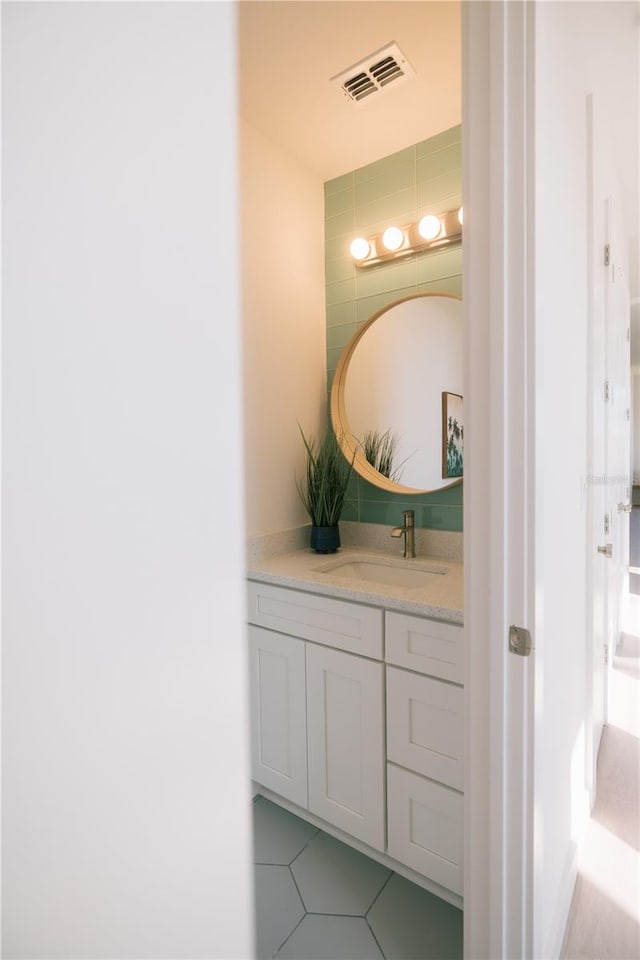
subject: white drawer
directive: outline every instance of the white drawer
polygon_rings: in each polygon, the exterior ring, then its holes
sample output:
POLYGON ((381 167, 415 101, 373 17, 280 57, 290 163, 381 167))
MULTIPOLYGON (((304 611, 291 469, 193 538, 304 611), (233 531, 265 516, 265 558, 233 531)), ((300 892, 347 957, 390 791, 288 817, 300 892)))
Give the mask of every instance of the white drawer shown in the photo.
POLYGON ((421 774, 442 782, 459 790, 463 790, 463 687, 387 666, 387 755, 389 759, 421 774))
POLYGON ((463 683, 463 627, 394 612, 386 612, 386 658, 387 662, 457 683, 463 683))
POLYGON ((461 895, 463 891, 463 794, 392 765, 387 764, 388 851, 389 855, 446 888, 461 895))
POLYGON ((360 655, 380 660, 383 656, 383 612, 379 609, 281 587, 250 581, 248 587, 249 622, 253 624, 360 655))

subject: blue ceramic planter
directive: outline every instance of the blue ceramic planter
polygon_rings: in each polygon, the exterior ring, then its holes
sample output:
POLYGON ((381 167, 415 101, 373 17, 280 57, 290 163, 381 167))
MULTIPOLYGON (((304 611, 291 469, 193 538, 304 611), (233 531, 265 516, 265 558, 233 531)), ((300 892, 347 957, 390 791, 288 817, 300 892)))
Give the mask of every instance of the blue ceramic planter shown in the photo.
POLYGON ((312 549, 319 553, 335 553, 340 546, 339 526, 337 525, 325 527, 312 525, 310 544, 312 549))

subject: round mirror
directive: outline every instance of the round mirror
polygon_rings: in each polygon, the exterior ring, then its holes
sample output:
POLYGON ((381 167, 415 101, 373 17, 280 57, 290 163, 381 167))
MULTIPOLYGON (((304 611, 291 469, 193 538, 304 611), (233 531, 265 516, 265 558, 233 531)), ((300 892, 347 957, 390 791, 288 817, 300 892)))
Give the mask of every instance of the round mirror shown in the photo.
POLYGON ((376 313, 359 329, 345 348, 338 364, 331 391, 331 417, 334 430, 346 457, 362 477, 381 488, 398 493, 423 493, 455 485, 462 481, 464 427, 462 402, 463 327, 461 298, 453 294, 418 294, 392 303, 376 313))

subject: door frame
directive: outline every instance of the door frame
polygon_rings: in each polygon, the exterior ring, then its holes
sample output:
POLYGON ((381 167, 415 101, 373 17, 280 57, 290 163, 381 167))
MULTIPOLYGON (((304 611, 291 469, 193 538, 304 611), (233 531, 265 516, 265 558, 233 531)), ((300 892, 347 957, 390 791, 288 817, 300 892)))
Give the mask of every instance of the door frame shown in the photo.
POLYGON ((586 97, 588 160, 588 254, 589 281, 587 527, 587 598, 586 718, 585 727, 586 759, 586 782, 591 808, 595 805, 597 784, 597 759, 602 731, 608 720, 610 671, 622 623, 621 610, 628 587, 628 516, 619 514, 618 504, 632 501, 630 442, 631 423, 620 411, 631 412, 629 344, 631 313, 625 310, 625 333, 621 335, 619 296, 621 288, 628 294, 627 268, 618 217, 619 189, 612 167, 605 115, 597 95, 590 91, 586 97), (625 463, 619 463, 618 445, 621 422, 627 433, 625 463), (613 546, 613 557, 608 559, 598 554, 598 549, 607 542, 613 546), (605 533, 604 516, 609 516, 609 532, 605 533), (598 610, 598 582, 600 578, 601 606, 598 610), (605 263, 605 248, 609 249, 609 262, 605 263), (596 458, 599 445, 602 457, 596 458), (626 572, 620 576, 620 564, 626 572), (627 355, 621 360, 621 349, 627 355))
MULTIPOLYGON (((607 677, 610 681, 613 659, 618 649, 623 631, 625 606, 628 593, 629 539, 629 515, 623 507, 632 503, 631 452, 630 330, 631 322, 631 303, 627 263, 621 226, 620 192, 615 181, 606 197, 606 240, 610 248, 610 264, 606 271, 605 297, 607 347, 607 376, 611 383, 611 396, 609 428, 611 461, 608 467, 611 473, 611 483, 607 486, 614 547, 609 597, 613 610, 609 617, 609 649, 607 677)), ((609 684, 607 682, 605 718, 607 714, 609 699, 609 684)))
POLYGON ((591 809, 596 800, 596 762, 603 725, 606 721, 607 683, 604 653, 607 641, 608 571, 606 558, 598 554, 597 547, 612 537, 604 534, 604 517, 607 510, 605 487, 607 480, 607 413, 604 389, 607 376, 607 344, 605 296, 606 275, 602 256, 607 238, 604 203, 605 196, 600 158, 597 152, 595 127, 600 121, 593 93, 589 92, 586 97, 587 148, 588 274, 588 348, 587 511, 586 545, 587 549, 586 577, 588 605, 586 620, 587 631, 585 744, 586 748, 586 783, 591 809))
POLYGON ((465 211, 463 258, 465 326, 465 384, 466 406, 464 527, 465 533, 465 696, 466 700, 464 948, 465 958, 533 956, 533 838, 534 654, 524 658, 508 652, 509 625, 514 624, 531 630, 536 619, 534 498, 536 486, 535 437, 535 376, 536 372, 534 226, 534 72, 535 4, 465 0, 462 5, 463 125, 463 188, 465 211))

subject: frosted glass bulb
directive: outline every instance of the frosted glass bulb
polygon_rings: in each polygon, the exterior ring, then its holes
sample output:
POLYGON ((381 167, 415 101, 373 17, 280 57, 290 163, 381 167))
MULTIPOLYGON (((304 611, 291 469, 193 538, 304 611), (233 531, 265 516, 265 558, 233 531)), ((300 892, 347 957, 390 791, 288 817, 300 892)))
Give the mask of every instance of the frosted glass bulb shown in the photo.
POLYGON ((397 251, 402 245, 404 241, 404 234, 398 227, 389 227, 384 232, 382 238, 383 244, 388 251, 397 251))
POLYGON ((370 252, 370 243, 365 239, 360 237, 353 240, 350 246, 350 251, 353 258, 359 261, 362 261, 367 258, 370 252))
POLYGON ((418 230, 422 238, 429 241, 438 237, 442 229, 442 225, 440 219, 434 215, 427 215, 420 220, 418 226, 418 230))
POLYGON ((463 207, 461 206, 458 211, 458 220, 461 225, 463 225, 463 207))

